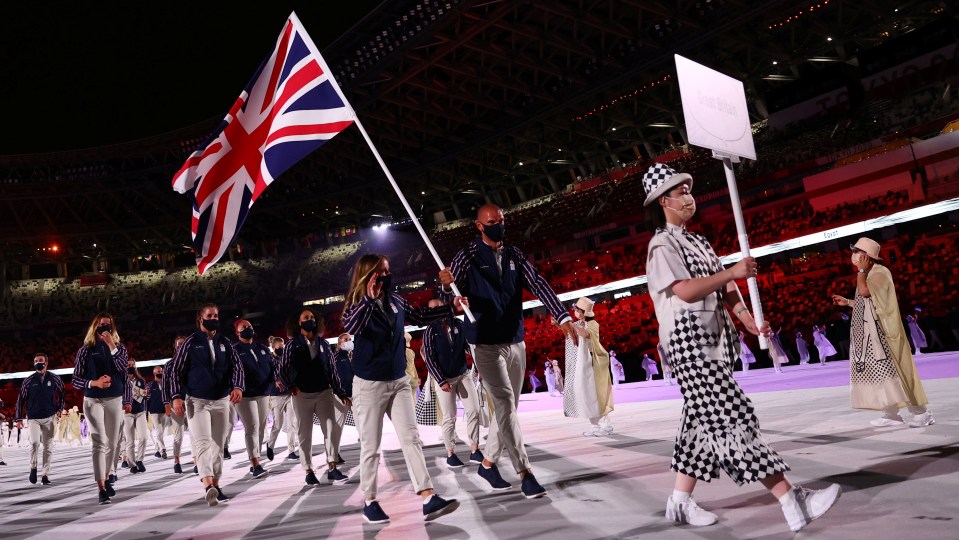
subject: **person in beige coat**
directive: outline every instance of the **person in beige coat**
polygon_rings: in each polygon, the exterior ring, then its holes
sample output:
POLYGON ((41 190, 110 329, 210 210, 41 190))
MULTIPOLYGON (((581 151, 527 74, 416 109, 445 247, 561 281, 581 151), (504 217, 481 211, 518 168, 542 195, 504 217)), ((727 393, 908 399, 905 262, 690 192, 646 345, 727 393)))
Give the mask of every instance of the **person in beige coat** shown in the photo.
POLYGON ((906 406, 914 418, 908 423, 912 427, 922 427, 934 424, 932 413, 927 408, 928 401, 918 374, 900 314, 894 283, 889 269, 882 264, 879 255, 880 246, 876 241, 863 237, 852 247, 852 263, 858 268, 855 300, 851 300, 838 295, 831 297, 834 304, 853 308, 850 345, 851 404, 853 408, 881 410, 884 415, 871 421, 872 426, 880 427, 901 425, 905 423, 898 410, 906 406))
POLYGON ((608 436, 614 432, 610 422, 609 415, 613 410, 613 397, 609 355, 600 342, 599 325, 595 320, 593 309, 595 302, 585 297, 581 297, 573 307, 575 317, 579 323, 572 326, 580 336, 585 339, 592 359, 593 379, 595 384, 598 409, 598 416, 589 418, 593 430, 583 433, 588 436, 608 436))

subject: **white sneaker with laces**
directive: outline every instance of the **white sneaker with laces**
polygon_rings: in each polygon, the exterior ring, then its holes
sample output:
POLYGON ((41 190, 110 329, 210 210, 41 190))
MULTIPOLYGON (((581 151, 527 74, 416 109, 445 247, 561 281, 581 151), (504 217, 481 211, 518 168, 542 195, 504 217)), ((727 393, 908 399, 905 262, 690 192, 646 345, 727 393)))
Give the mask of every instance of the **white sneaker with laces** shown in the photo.
POLYGON ((713 525, 718 521, 717 515, 707 511, 698 506, 692 497, 681 503, 677 502, 670 496, 667 500, 666 519, 672 522, 682 524, 687 524, 698 527, 713 525))
POLYGON ((585 431, 583 433, 584 436, 589 437, 597 437, 601 436, 602 432, 602 431, 598 426, 594 426, 591 430, 585 431))
POLYGON ((783 512, 791 531, 796 532, 802 529, 814 520, 825 514, 841 496, 841 487, 837 484, 833 484, 823 490, 811 490, 795 485, 790 492, 786 495, 787 499, 782 505, 783 512))
POLYGON ((925 411, 927 412, 921 414, 915 415, 909 423, 909 427, 923 427, 933 425, 935 421, 930 411, 925 411))
POLYGON ((901 416, 897 414, 896 416, 892 417, 883 416, 879 418, 875 419, 870 422, 871 426, 880 427, 899 426, 904 424, 904 420, 901 416))

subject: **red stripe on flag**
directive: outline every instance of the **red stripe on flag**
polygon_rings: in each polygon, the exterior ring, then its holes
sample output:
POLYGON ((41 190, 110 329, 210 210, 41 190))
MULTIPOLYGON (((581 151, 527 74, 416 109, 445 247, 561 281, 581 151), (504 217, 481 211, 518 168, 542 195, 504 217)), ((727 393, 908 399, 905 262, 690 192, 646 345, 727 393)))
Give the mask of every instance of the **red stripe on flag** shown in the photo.
POLYGON ((260 113, 262 114, 272 103, 274 93, 276 89, 279 78, 282 72, 288 51, 289 43, 293 28, 292 22, 288 21, 283 34, 281 41, 277 47, 277 53, 276 58, 267 88, 267 93, 264 99, 260 113))
POLYGON ((229 210, 229 200, 230 194, 236 185, 234 184, 228 187, 220 196, 215 204, 214 210, 215 214, 211 220, 213 227, 211 234, 209 227, 207 233, 211 239, 206 252, 198 263, 198 270, 201 275, 206 267, 215 261, 221 245, 225 242, 232 240, 233 234, 231 233, 229 238, 225 237, 224 231, 228 217, 235 222, 232 218, 239 216, 228 216, 229 210))
POLYGON ((337 134, 351 125, 354 121, 344 121, 320 124, 303 125, 289 126, 273 132, 268 138, 266 142, 267 147, 276 140, 286 136, 309 135, 337 134))
POLYGON ((306 85, 317 82, 322 83, 319 79, 323 74, 317 62, 314 60, 309 63, 290 75, 283 86, 283 92, 276 100, 275 110, 284 108, 286 104, 296 93, 301 91, 306 85))

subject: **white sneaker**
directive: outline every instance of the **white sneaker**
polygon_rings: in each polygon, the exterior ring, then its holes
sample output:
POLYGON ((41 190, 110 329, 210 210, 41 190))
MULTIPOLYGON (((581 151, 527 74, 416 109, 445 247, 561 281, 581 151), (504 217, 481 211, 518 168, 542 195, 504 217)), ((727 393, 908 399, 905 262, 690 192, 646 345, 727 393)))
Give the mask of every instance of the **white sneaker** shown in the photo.
POLYGON ((921 427, 933 425, 935 421, 930 411, 921 414, 915 415, 909 423, 909 427, 921 427))
POLYGON ((883 416, 879 418, 875 419, 870 422, 871 426, 880 427, 899 426, 904 424, 904 419, 898 414, 893 417, 889 417, 883 416))
POLYGON ((842 490, 838 484, 833 484, 823 490, 809 490, 800 486, 794 486, 789 494, 789 498, 782 506, 783 512, 791 531, 795 532, 802 529, 814 520, 825 514, 839 498, 842 490))
POLYGON ((681 503, 676 503, 671 496, 667 500, 666 519, 672 522, 682 524, 687 524, 698 527, 713 525, 718 521, 717 515, 700 508, 692 497, 681 503))
POLYGON ((594 426, 591 430, 582 432, 584 433, 582 434, 587 437, 597 437, 602 436, 602 430, 598 426, 594 426))

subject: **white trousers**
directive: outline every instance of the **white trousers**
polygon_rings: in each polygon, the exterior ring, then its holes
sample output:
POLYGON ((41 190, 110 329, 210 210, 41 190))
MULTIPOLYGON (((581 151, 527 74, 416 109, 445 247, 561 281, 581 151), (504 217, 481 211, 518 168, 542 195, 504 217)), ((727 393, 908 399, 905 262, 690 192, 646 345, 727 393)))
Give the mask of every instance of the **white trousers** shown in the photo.
POLYGON ((476 393, 476 388, 466 374, 445 380, 450 387, 451 392, 446 392, 441 389, 437 389, 436 396, 440 407, 443 412, 443 424, 442 422, 444 444, 448 453, 453 451, 455 446, 455 428, 457 416, 456 400, 458 396, 463 404, 464 411, 463 418, 466 423, 468 439, 471 446, 478 445, 479 437, 479 402, 476 393))
POLYGON ((137 462, 143 460, 146 447, 146 441, 148 437, 147 421, 145 412, 135 414, 129 413, 124 413, 124 420, 123 429, 126 446, 125 452, 131 468, 137 462))
POLYGON ((188 397, 186 401, 187 418, 189 422, 194 460, 198 468, 200 478, 211 477, 218 481, 222 473, 223 457, 223 450, 228 430, 232 431, 230 420, 231 403, 227 397, 216 400, 210 400, 188 397))
POLYGON ((259 460, 264 439, 269 403, 269 396, 243 397, 235 406, 236 410, 243 424, 244 430, 244 438, 248 457, 251 461, 255 459, 259 460))
POLYGON ((153 424, 153 429, 151 434, 156 453, 157 452, 166 453, 165 436, 166 431, 172 422, 171 417, 167 417, 165 413, 149 414, 153 424))
POLYGON ((327 463, 335 463, 338 453, 341 434, 341 426, 336 423, 335 396, 331 388, 317 393, 299 392, 296 396, 292 396, 292 407, 297 418, 297 430, 301 464, 304 470, 313 470, 312 457, 312 446, 313 418, 314 414, 319 418, 321 430, 324 436, 324 443, 327 463))
POLYGON ((273 419, 272 425, 267 443, 267 447, 274 449, 280 432, 286 426, 285 430, 287 437, 287 448, 290 453, 296 452, 298 447, 298 436, 296 416, 293 412, 290 395, 280 395, 278 396, 270 396, 269 400, 271 412, 273 419))
POLYGON ((123 417, 122 398, 118 396, 110 398, 95 398, 85 397, 83 403, 84 414, 88 421, 92 446, 92 453, 93 469, 95 480, 100 481, 106 480, 109 474, 116 469, 117 454, 123 423, 123 417))
POLYGON ((184 429, 186 422, 186 416, 181 416, 172 411, 168 418, 172 426, 173 435, 174 439, 173 444, 173 456, 176 458, 180 457, 181 453, 184 429))
POLYGON ((353 383, 353 411, 360 437, 360 484, 361 490, 367 499, 375 499, 377 494, 377 476, 380 454, 384 414, 388 416, 393 424, 400 443, 406 465, 416 493, 433 488, 431 478, 427 469, 421 441, 416 423, 412 397, 412 390, 408 375, 394 381, 370 381, 354 376, 353 383))
POLYGON ((508 453, 515 471, 519 473, 530 469, 531 467, 524 444, 517 413, 517 408, 522 388, 526 364, 526 347, 524 342, 510 344, 480 345, 474 346, 474 362, 482 378, 483 384, 493 403, 495 423, 490 426, 485 448, 485 458, 495 464, 505 448, 508 453))
POLYGON ((30 459, 32 469, 38 469, 38 459, 42 445, 42 464, 41 475, 49 475, 52 456, 52 440, 54 436, 55 428, 55 415, 51 415, 50 417, 38 419, 28 419, 27 422, 31 444, 30 459))

